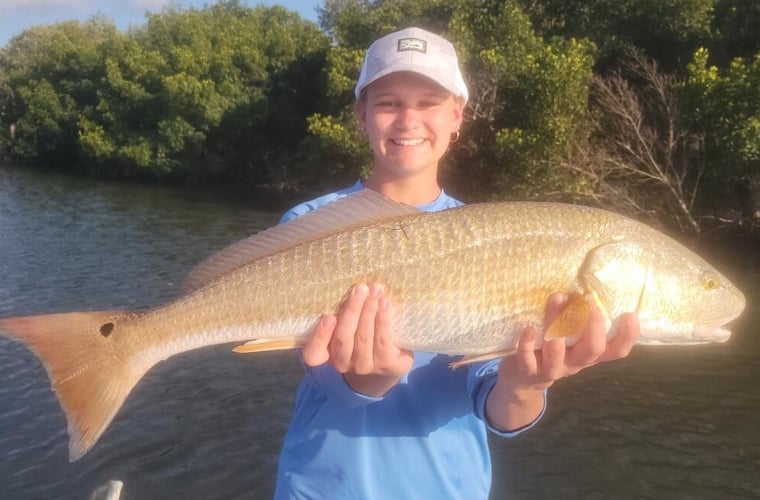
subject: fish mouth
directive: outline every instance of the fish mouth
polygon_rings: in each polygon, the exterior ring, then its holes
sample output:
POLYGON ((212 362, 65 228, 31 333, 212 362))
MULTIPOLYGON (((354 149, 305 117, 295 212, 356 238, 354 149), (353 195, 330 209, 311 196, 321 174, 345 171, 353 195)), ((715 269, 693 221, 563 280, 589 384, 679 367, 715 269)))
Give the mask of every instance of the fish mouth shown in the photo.
POLYGON ((732 332, 728 329, 723 327, 707 326, 701 326, 697 325, 690 330, 674 337, 668 338, 663 338, 655 336, 650 337, 642 334, 637 343, 641 345, 652 345, 656 346, 663 345, 695 345, 717 343, 724 343, 729 340, 732 332))
POLYGON ((696 343, 722 343, 728 341, 732 333, 729 329, 722 327, 714 328, 716 327, 703 327, 697 326, 694 330, 693 336, 696 343))
POLYGON ((743 294, 737 289, 733 289, 733 296, 734 299, 731 310, 721 316, 716 318, 708 324, 695 324, 692 335, 696 343, 722 343, 728 341, 732 332, 728 328, 743 312, 746 304, 746 300, 743 294))
POLYGON ((724 342, 728 341, 732 333, 729 329, 725 328, 719 328, 712 331, 711 340, 714 342, 724 342))

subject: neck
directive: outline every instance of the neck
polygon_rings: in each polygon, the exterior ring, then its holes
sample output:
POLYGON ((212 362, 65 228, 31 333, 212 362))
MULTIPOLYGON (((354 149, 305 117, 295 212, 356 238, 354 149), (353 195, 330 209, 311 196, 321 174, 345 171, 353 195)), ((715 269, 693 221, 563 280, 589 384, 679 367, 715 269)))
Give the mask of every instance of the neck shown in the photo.
POLYGON ((373 172, 364 183, 365 187, 373 190, 395 201, 414 206, 424 205, 433 202, 441 194, 441 189, 434 177, 424 176, 416 176, 405 178, 384 179, 383 176, 373 172))

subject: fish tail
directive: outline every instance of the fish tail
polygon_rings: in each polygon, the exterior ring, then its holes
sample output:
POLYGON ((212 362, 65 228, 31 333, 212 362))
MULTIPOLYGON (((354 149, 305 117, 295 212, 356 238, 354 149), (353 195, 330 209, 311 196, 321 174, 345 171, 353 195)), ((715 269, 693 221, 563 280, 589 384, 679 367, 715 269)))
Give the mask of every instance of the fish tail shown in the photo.
POLYGON ((0 332, 12 339, 22 342, 39 358, 47 372, 54 390, 67 418, 69 441, 69 461, 78 460, 92 447, 110 423, 132 389, 152 364, 132 359, 113 342, 119 334, 119 321, 124 320, 128 313, 113 311, 79 312, 0 319, 0 332))

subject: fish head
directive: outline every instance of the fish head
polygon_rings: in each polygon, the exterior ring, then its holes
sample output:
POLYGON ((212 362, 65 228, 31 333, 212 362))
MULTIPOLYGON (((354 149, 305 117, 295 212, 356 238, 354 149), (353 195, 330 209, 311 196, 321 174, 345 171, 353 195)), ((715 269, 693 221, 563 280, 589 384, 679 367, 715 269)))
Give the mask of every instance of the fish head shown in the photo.
POLYGON ((679 344, 700 344, 727 341, 731 333, 725 326, 741 314, 745 306, 745 296, 731 281, 691 250, 663 234, 647 228, 648 230, 595 248, 590 252, 580 276, 584 287, 591 292, 610 322, 625 312, 637 312, 641 331, 637 344, 648 345, 679 344))
POLYGON ((645 289, 643 293, 639 315, 641 327, 640 344, 658 345, 663 344, 697 344, 721 342, 727 341, 732 333, 726 326, 743 312, 746 302, 743 293, 724 276, 715 269, 704 264, 700 265, 695 262, 683 262, 684 266, 680 269, 656 269, 653 273, 652 286, 645 289))

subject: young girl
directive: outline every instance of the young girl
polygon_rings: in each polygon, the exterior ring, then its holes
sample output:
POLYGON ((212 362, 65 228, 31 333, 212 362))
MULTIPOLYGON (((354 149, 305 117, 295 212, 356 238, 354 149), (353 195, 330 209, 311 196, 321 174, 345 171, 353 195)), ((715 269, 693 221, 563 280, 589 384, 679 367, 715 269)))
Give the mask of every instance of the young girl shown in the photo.
MULTIPOLYGON (((596 363, 626 357, 639 334, 635 315, 626 316, 613 340, 607 343, 604 322, 595 306, 579 341, 571 348, 562 341, 545 342, 536 352, 534 329, 525 329, 515 356, 451 370, 449 356, 398 349, 391 330, 393 305, 384 297, 382 283, 356 284, 336 315, 325 315, 300 353, 307 372, 298 390, 293 418, 280 457, 275 497, 279 499, 488 499, 491 480, 491 466, 486 431, 509 438, 534 426, 545 410, 547 388, 557 380, 596 363)), ((368 48, 355 91, 357 117, 374 153, 374 169, 365 182, 297 206, 283 216, 283 222, 361 189, 370 189, 424 211, 436 211, 462 205, 442 190, 437 181, 439 162, 459 134, 468 93, 453 46, 443 38, 418 28, 409 28, 382 37, 368 48)), ((565 298, 556 294, 548 302, 546 324, 561 311, 565 298)))

